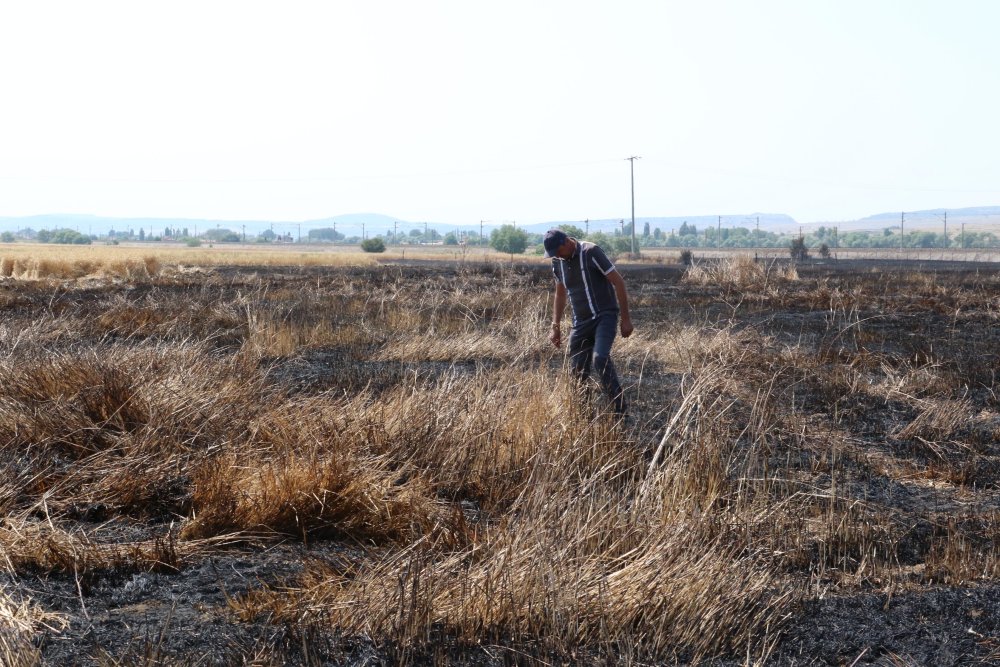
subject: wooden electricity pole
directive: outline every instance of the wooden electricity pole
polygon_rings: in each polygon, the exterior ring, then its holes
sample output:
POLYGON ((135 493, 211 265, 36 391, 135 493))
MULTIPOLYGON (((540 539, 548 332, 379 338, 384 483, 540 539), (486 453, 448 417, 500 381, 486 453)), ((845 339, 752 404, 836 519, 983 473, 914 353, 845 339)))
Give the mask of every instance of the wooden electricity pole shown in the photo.
POLYGON ((632 225, 631 238, 631 252, 634 256, 636 252, 635 231, 635 218, 634 195, 634 160, 641 159, 639 156, 633 156, 626 158, 630 163, 631 198, 632 225))

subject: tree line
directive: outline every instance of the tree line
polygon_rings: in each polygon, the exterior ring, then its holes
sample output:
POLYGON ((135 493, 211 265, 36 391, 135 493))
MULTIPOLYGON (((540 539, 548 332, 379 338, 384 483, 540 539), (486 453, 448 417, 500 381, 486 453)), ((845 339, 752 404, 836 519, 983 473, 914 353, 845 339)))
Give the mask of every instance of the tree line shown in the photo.
MULTIPOLYGON (((647 248, 708 249, 719 248, 788 248, 793 240, 801 238, 804 247, 819 250, 822 246, 834 250, 838 248, 982 249, 1000 247, 1000 240, 992 231, 970 230, 947 234, 924 230, 905 231, 901 236, 899 226, 887 227, 880 230, 840 232, 835 227, 821 226, 806 233, 779 233, 752 228, 708 226, 702 229, 685 221, 678 229, 665 232, 646 223, 635 236, 636 250, 647 248)), ((533 247, 540 253, 543 234, 526 231, 508 223, 482 236, 476 230, 440 232, 427 226, 396 234, 393 230, 370 235, 347 235, 333 228, 310 229, 302 241, 354 244, 377 239, 383 248, 393 245, 435 243, 450 245, 490 246, 499 252, 518 255, 533 247)), ((293 243, 301 240, 288 233, 277 233, 269 229, 251 236, 227 228, 214 228, 192 236, 187 228, 167 228, 160 234, 139 230, 110 231, 104 235, 83 234, 73 229, 38 230, 24 229, 16 233, 7 231, 0 234, 0 241, 9 243, 21 239, 60 244, 86 244, 98 241, 115 242, 123 240, 144 242, 179 241, 198 246, 201 242, 218 243, 254 242, 259 243, 293 243)), ((615 254, 632 252, 632 224, 623 222, 616 230, 589 232, 573 224, 560 225, 569 235, 596 243, 615 254)))

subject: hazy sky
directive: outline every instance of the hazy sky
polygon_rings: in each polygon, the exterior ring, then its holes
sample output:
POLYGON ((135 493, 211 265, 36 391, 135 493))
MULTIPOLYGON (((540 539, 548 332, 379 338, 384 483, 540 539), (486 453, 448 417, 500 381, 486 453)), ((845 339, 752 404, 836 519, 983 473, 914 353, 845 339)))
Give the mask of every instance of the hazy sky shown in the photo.
POLYGON ((458 223, 630 217, 629 156, 635 155, 635 216, 709 215, 760 212, 788 213, 801 222, 846 220, 884 211, 1000 204, 1000 3, 993 0, 541 0, 486 2, 474 0, 182 1, 3 1, 0 21, 0 216, 63 213, 303 220, 346 213, 378 212, 408 220, 458 223))

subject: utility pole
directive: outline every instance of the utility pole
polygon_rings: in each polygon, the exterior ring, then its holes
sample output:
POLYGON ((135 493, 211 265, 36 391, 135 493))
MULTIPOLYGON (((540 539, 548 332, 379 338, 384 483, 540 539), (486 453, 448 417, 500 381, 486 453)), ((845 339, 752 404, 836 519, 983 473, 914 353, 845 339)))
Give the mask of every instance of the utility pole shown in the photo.
POLYGON ((244 223, 242 226, 242 242, 244 243, 246 242, 246 238, 245 229, 246 225, 244 223))
POLYGON ((631 244, 631 252, 634 256, 636 252, 635 235, 635 217, 634 194, 634 161, 637 159, 642 159, 638 156, 633 156, 626 158, 630 163, 631 198, 632 223, 631 244))
POLYGON ((903 239, 904 241, 904 230, 905 212, 901 212, 901 223, 900 246, 901 254, 904 246, 903 239))
POLYGON ((480 223, 480 232, 479 245, 484 245, 483 228, 483 221, 481 218, 480 223))
POLYGON ((589 236, 589 218, 585 220, 585 236, 589 236))
POLYGON ((366 238, 365 227, 365 223, 362 223, 362 240, 365 240, 366 238))
POLYGON ((947 211, 944 211, 944 247, 946 248, 948 247, 948 243, 947 220, 947 211))
POLYGON ((398 221, 394 221, 393 238, 393 242, 397 244, 398 244, 397 231, 398 233, 398 221))
POLYGON ((301 223, 297 223, 297 227, 298 231, 297 230, 298 243, 301 243, 301 223))

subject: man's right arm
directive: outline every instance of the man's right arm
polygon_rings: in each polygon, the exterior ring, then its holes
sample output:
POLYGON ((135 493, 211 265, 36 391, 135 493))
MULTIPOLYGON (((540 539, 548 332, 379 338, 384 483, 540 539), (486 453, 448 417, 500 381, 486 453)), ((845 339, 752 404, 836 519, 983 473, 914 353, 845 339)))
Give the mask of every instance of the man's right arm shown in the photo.
POLYGON ((560 347, 561 343, 561 320, 567 299, 567 292, 565 287, 561 282, 556 281, 552 321, 549 335, 549 339, 556 348, 560 347))

